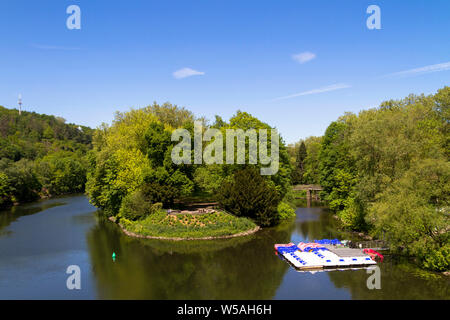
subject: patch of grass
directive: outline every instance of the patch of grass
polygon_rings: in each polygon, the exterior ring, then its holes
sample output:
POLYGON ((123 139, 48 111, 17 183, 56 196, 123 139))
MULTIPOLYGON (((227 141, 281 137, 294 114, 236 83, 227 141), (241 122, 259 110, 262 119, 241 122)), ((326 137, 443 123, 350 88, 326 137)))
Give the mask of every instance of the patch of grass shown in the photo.
POLYGON ((231 235, 250 230, 255 228, 256 224, 249 219, 232 215, 221 211, 199 215, 184 214, 172 215, 167 214, 164 209, 152 214, 141 220, 136 221, 132 221, 122 218, 120 221, 124 228, 131 232, 145 236, 168 237, 192 238, 213 237, 231 235))

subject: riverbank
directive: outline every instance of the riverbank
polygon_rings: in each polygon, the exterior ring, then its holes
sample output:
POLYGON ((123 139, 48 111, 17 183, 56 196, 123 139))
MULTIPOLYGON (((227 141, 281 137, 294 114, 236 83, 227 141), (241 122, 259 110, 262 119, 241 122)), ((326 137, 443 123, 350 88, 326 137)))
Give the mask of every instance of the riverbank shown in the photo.
POLYGON ((72 193, 66 193, 54 195, 47 194, 45 195, 39 195, 39 197, 28 201, 16 202, 11 202, 7 204, 0 205, 0 211, 7 211, 12 209, 16 207, 21 207, 21 206, 37 204, 42 202, 56 199, 60 198, 73 197, 81 196, 85 196, 84 192, 76 192, 72 193))
POLYGON ((322 274, 298 273, 276 257, 273 248, 273 243, 305 242, 311 239, 335 238, 346 239, 336 228, 337 222, 326 208, 297 208, 297 218, 275 227, 261 229, 253 235, 224 240, 196 241, 173 241, 140 239, 126 236, 83 196, 77 196, 42 201, 32 205, 18 206, 0 215, 0 274, 9 276, 0 278, 0 299, 100 299, 115 300, 120 299, 153 300, 182 299, 285 299, 289 300, 310 299, 353 299, 357 300, 388 299, 449 299, 450 279, 439 274, 421 271, 406 259, 395 259, 388 257, 379 265, 381 274, 381 290, 367 290, 366 283, 369 276, 364 270, 333 271, 322 274), (82 290, 67 290, 65 283, 67 279, 66 267, 74 264, 78 265, 82 271, 82 290), (114 262, 111 257, 114 251, 117 256, 114 262))
POLYGON ((261 229, 251 220, 241 217, 237 217, 221 211, 216 211, 199 215, 183 214, 178 214, 174 215, 168 214, 164 211, 160 211, 149 216, 141 220, 133 221, 123 218, 117 219, 111 216, 109 220, 116 223, 127 236, 140 238, 151 239, 179 241, 186 240, 204 240, 225 239, 246 236, 254 233, 261 229))

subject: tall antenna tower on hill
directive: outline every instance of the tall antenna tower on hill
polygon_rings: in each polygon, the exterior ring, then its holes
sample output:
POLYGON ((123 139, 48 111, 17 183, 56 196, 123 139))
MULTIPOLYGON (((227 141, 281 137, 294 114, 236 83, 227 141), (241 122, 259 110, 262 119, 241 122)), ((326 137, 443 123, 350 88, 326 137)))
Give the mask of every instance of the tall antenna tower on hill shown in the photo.
POLYGON ((22 100, 22 96, 23 95, 19 94, 18 99, 19 111, 19 115, 21 115, 22 100))

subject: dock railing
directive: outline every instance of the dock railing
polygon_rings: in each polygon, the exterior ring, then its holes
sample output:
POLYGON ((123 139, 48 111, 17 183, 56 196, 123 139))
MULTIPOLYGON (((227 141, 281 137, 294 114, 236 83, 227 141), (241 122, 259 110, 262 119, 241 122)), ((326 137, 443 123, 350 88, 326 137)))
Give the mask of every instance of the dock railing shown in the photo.
POLYGON ((387 245, 386 241, 380 240, 371 240, 367 241, 362 241, 350 242, 349 247, 354 248, 359 248, 363 249, 368 248, 372 249, 376 251, 387 250, 389 250, 388 243, 387 245))

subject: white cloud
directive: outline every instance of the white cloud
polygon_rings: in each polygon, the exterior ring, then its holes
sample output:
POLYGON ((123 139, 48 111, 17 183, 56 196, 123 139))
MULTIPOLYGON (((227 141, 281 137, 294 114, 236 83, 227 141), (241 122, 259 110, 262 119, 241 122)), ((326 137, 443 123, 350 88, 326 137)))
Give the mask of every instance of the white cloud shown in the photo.
POLYGON ((292 57, 293 59, 301 64, 305 63, 312 60, 316 58, 316 54, 315 54, 311 52, 303 52, 301 53, 292 55, 292 57))
POLYGON ((343 83, 339 83, 337 84, 331 85, 324 87, 294 94, 282 97, 276 98, 273 100, 280 100, 292 98, 296 97, 309 95, 322 93, 332 91, 343 89, 352 87, 351 86, 351 85, 343 83))
POLYGON ((396 76, 401 76, 399 77, 406 76, 410 76, 423 74, 443 71, 450 70, 450 62, 446 62, 444 63, 437 64, 433 65, 430 65, 418 68, 407 70, 386 75, 387 77, 396 76))
POLYGON ((198 71, 197 71, 190 68, 183 68, 174 72, 173 73, 174 78, 179 79, 197 75, 203 75, 206 73, 198 71))

